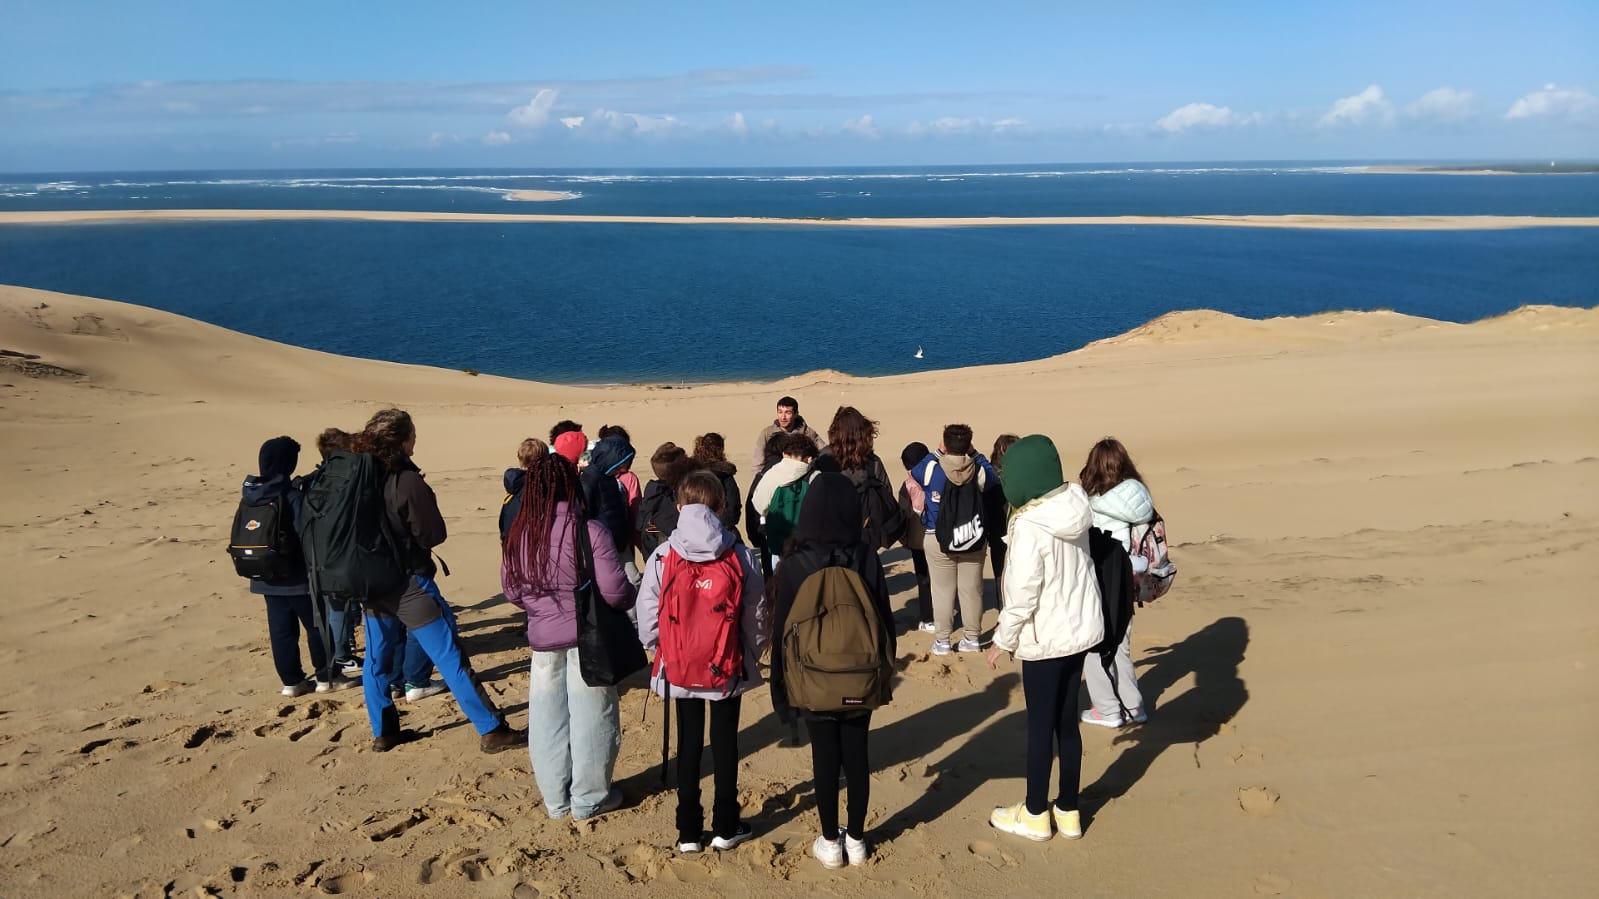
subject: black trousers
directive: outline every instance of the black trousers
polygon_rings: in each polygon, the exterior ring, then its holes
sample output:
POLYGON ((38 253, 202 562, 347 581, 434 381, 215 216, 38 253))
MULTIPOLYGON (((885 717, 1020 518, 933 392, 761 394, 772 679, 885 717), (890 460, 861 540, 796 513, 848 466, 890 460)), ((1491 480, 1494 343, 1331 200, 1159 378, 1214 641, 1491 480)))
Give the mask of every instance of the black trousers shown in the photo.
POLYGON ((1061 770, 1057 807, 1064 811, 1075 811, 1078 806, 1082 759, 1082 744, 1079 730, 1078 703, 1085 653, 1070 656, 1022 663, 1022 677, 1026 707, 1027 736, 1026 751, 1026 803, 1029 814, 1040 814, 1047 810, 1050 777, 1057 748, 1061 770))
POLYGON ((309 648, 316 680, 329 680, 328 660, 314 615, 312 599, 307 595, 292 596, 265 595, 271 652, 277 673, 284 686, 294 686, 304 681, 306 677, 299 650, 300 633, 303 626, 309 648))
POLYGON ((926 554, 924 550, 910 550, 917 586, 918 619, 920 623, 929 623, 933 621, 933 611, 930 584, 930 574, 926 554))
POLYGON ((841 717, 813 718, 806 721, 811 741, 814 787, 823 836, 830 840, 839 838, 838 816, 839 774, 842 769, 848 780, 847 815, 849 833, 859 838, 865 831, 869 794, 868 734, 870 725, 870 711, 841 717))
POLYGON ((737 696, 719 700, 674 699, 678 730, 676 768, 678 799, 676 822, 680 842, 699 842, 703 835, 703 810, 701 796, 701 762, 706 736, 706 705, 710 706, 709 727, 714 789, 712 825, 714 835, 725 838, 733 836, 737 829, 740 816, 737 783, 739 757, 737 744, 741 697, 737 696))

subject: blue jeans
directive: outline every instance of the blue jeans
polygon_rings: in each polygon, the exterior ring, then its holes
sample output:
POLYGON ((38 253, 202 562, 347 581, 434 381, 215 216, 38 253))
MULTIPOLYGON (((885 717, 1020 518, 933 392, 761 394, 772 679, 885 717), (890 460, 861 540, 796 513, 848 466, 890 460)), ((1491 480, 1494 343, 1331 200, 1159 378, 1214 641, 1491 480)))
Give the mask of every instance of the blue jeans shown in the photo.
MULTIPOLYGON (((392 660, 385 667, 394 678, 389 684, 390 689, 402 691, 408 686, 420 687, 428 685, 435 670, 434 665, 415 636, 401 623, 397 634, 386 643, 390 652, 399 654, 399 660, 392 660)), ((370 633, 368 639, 368 654, 372 653, 370 633)))
POLYGON ((414 639, 428 659, 435 665, 463 712, 480 734, 486 734, 504 724, 499 711, 483 690, 459 645, 454 614, 431 579, 414 576, 401 603, 402 612, 410 603, 429 602, 436 604, 440 612, 439 616, 424 626, 407 630, 397 617, 366 614, 367 652, 363 667, 363 690, 370 722, 374 736, 384 736, 386 718, 391 719, 389 726, 397 729, 398 718, 388 688, 396 673, 393 666, 403 639, 414 639))
POLYGON ((617 690, 613 687, 589 687, 581 677, 576 647, 562 651, 532 651, 529 700, 529 753, 536 781, 550 818, 562 818, 569 814, 579 819, 593 816, 608 794, 621 741, 617 690))
POLYGON ((357 608, 344 604, 342 600, 332 599, 328 605, 328 612, 334 653, 337 660, 353 658, 355 649, 354 640, 356 624, 361 616, 357 608))
POLYGON ((276 671, 284 687, 298 685, 306 679, 299 648, 300 632, 303 626, 317 680, 326 680, 328 660, 325 655, 321 634, 317 626, 310 596, 265 595, 271 650, 276 671))

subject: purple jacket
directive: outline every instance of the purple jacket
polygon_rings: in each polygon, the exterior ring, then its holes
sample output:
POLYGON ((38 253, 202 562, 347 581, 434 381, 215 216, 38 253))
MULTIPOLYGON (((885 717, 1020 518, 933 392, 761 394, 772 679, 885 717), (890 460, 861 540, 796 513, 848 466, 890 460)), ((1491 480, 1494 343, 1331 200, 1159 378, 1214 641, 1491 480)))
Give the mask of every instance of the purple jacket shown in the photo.
MULTIPOLYGON (((577 586, 573 516, 565 503, 560 503, 550 531, 550 568, 544 573, 549 585, 546 590, 536 591, 532 585, 512 578, 507 565, 502 560, 502 587, 506 599, 526 611, 528 643, 534 651, 553 651, 569 649, 577 644, 577 628, 574 591, 577 586)), ((598 521, 588 521, 588 534, 594 557, 595 576, 605 601, 621 611, 632 607, 637 593, 625 575, 609 532, 598 521)), ((525 548, 508 546, 506 550, 525 552, 525 548)))

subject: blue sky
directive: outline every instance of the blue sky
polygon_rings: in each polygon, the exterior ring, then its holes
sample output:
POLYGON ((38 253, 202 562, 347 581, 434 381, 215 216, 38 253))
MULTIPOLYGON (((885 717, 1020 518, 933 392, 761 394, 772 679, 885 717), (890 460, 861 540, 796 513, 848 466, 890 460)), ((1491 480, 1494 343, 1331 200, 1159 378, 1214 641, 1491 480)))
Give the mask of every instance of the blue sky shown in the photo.
POLYGON ((1285 2, 954 3, 422 2, 126 3, 6 0, 0 36, 0 170, 502 166, 857 165, 1271 159, 1567 159, 1599 156, 1599 2, 1285 2))

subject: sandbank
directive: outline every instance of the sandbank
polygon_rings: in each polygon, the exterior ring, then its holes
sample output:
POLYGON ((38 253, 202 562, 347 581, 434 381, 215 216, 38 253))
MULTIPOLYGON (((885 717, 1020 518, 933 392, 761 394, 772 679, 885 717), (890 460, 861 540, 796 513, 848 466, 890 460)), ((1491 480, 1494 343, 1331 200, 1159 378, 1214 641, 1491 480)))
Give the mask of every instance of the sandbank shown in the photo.
MULTIPOLYGON (((1589 585, 1599 514, 1599 310, 1535 307, 1465 326, 1376 311, 1254 321, 1207 311, 1178 312, 1073 353, 1027 363, 864 380, 822 370, 767 383, 575 388, 313 353, 131 304, 0 286, 0 554, 8 584, 0 612, 0 895, 21 896, 706 896, 1437 896, 1587 896, 1599 871, 1590 836, 1599 826, 1599 649, 1589 585), (1092 441, 1111 433, 1129 443, 1168 523, 1179 574, 1172 593, 1134 618, 1132 646, 1151 721, 1127 732, 1083 728, 1084 840, 1032 844, 990 830, 988 811, 1022 798, 1024 707, 1017 664, 1003 658, 994 672, 974 653, 932 657, 925 633, 900 637, 901 682, 872 730, 871 859, 865 867, 825 872, 807 853, 817 830, 808 749, 791 747, 763 686, 742 700, 740 803, 756 837, 734 851, 683 857, 671 852, 675 798, 660 783, 661 704, 632 683, 621 693, 623 809, 588 823, 546 819, 525 753, 485 756, 448 696, 402 705, 402 720, 426 738, 376 755, 358 692, 284 699, 271 667, 263 608, 223 554, 239 486, 265 437, 294 435, 308 469, 317 432, 333 424, 353 430, 382 405, 408 407, 419 424, 417 455, 449 523, 447 594, 486 689, 516 725, 525 725, 529 653, 521 614, 498 597, 500 479, 520 440, 562 419, 627 425, 640 454, 712 430, 724 434, 747 491, 749 445, 785 393, 818 428, 845 402, 881 421, 877 450, 897 482, 899 448, 965 420, 985 449, 1000 432, 1050 434, 1074 473, 1092 441)), ((914 578, 903 550, 885 555, 900 622, 913 624, 914 578)))
POLYGON ((568 200, 578 198, 578 194, 567 191, 533 190, 511 190, 506 195, 506 200, 526 202, 552 202, 568 200))
POLYGON ((1509 216, 1397 216, 1259 215, 1007 217, 849 218, 783 218, 728 216, 559 215, 367 210, 221 209, 156 209, 146 210, 0 211, 0 225, 42 225, 201 221, 340 221, 529 224, 569 223, 876 228, 944 228, 1078 226, 1191 226, 1333 230, 1387 230, 1432 231, 1492 230, 1546 227, 1599 227, 1599 217, 1509 216))

